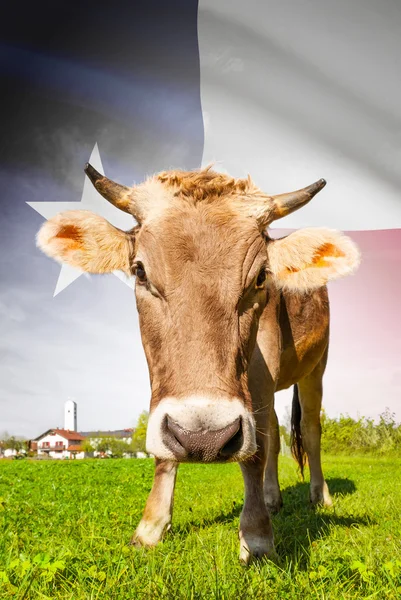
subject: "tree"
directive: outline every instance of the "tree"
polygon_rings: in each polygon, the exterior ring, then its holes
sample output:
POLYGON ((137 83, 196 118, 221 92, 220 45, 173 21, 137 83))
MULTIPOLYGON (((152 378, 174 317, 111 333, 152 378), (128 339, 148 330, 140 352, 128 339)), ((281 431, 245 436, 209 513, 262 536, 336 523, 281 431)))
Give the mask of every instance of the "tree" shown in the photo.
POLYGON ((110 451, 111 437, 109 436, 99 436, 99 438, 96 442, 96 451, 103 453, 106 453, 110 451))
POLYGON ((280 425, 279 427, 280 443, 282 439, 283 440, 286 446, 289 447, 291 446, 291 438, 290 433, 284 425, 280 425))
POLYGON ((149 416, 149 414, 147 411, 143 411, 139 416, 135 430, 132 437, 131 445, 131 452, 146 452, 146 434, 149 416))
POLYGON ((22 449, 24 448, 24 440, 18 439, 13 436, 11 436, 3 442, 5 450, 6 449, 10 449, 15 450, 18 452, 22 449))
POLYGON ((90 453, 94 452, 95 449, 91 442, 92 441, 88 438, 86 438, 82 443, 81 445, 82 449, 85 453, 90 453))
POLYGON ((291 416, 292 406, 288 404, 285 408, 284 414, 282 420, 282 425, 288 433, 289 432, 291 431, 291 416))
POLYGON ((109 435, 107 436, 101 436, 96 440, 92 440, 92 443, 88 440, 90 447, 98 452, 106 454, 114 458, 118 458, 122 457, 126 453, 132 452, 128 443, 121 439, 109 435))
POLYGON ((123 440, 116 438, 111 437, 113 438, 110 438, 109 446, 109 450, 111 453, 112 457, 117 458, 121 458, 124 454, 129 452, 130 450, 129 445, 123 440))

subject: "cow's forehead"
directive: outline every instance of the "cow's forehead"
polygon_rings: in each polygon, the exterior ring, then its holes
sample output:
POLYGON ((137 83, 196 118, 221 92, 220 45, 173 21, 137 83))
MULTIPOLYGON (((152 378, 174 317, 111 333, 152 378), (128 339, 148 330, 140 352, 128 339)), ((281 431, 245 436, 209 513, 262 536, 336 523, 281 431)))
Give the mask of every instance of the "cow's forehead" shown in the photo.
POLYGON ((246 259, 250 260, 259 252, 264 252, 265 244, 255 221, 238 213, 230 202, 218 199, 213 203, 195 203, 180 201, 176 198, 174 203, 150 220, 144 223, 138 235, 137 252, 139 259, 143 258, 148 262, 160 264, 167 268, 179 269, 189 264, 205 269, 216 271, 234 268, 238 271, 246 259))

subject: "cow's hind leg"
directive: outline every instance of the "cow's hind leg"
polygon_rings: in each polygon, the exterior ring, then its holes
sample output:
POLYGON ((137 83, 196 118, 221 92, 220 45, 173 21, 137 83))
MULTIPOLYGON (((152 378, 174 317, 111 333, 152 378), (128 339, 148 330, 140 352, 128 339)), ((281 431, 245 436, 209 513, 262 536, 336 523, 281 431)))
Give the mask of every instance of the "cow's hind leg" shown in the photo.
POLYGON ((260 431, 257 437, 258 449, 255 455, 250 459, 240 464, 244 480, 245 488, 245 499, 243 509, 240 518, 240 528, 239 532, 240 542, 240 560, 246 564, 250 563, 251 557, 274 556, 274 543, 272 526, 268 510, 265 503, 263 491, 263 482, 266 459, 266 433, 262 437, 260 431))
POLYGON ((131 544, 138 546, 155 546, 162 538, 164 533, 171 523, 172 515, 174 491, 178 463, 171 461, 156 460, 155 474, 152 489, 147 501, 143 516, 131 540, 131 544))
POLYGON ((296 428, 297 415, 300 413, 300 427, 301 438, 300 443, 301 446, 300 451, 305 450, 308 458, 310 473, 310 500, 313 505, 321 504, 327 506, 331 506, 332 502, 327 485, 324 479, 321 464, 321 428, 320 415, 323 389, 322 388, 322 381, 325 365, 325 360, 322 360, 310 374, 298 382, 298 386, 299 398, 296 390, 295 390, 293 402, 293 429, 296 428))
POLYGON ((278 458, 280 447, 279 427, 276 412, 272 406, 270 413, 269 426, 267 444, 267 463, 264 482, 264 497, 266 505, 271 513, 277 513, 281 508, 283 503, 279 485, 278 474, 278 458))

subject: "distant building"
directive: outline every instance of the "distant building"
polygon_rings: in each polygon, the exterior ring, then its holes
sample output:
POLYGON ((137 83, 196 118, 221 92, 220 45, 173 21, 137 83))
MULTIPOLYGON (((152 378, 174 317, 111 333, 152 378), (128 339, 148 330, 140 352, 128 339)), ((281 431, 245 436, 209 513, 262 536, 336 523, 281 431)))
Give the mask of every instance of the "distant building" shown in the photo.
MULTIPOLYGON (((107 453, 100 452, 96 449, 101 441, 105 438, 112 438, 120 440, 128 444, 130 444, 132 440, 134 429, 130 428, 119 430, 99 430, 95 431, 81 432, 81 433, 89 442, 94 449, 93 455, 94 457, 103 456, 106 454, 111 455, 110 451, 105 452, 107 453)), ((129 452, 124 454, 125 457, 129 457, 133 454, 129 452)))
POLYGON ((7 448, 3 450, 2 455, 5 458, 10 458, 18 455, 18 451, 15 449, 7 448))
MULTIPOLYGON (((120 440, 128 444, 131 444, 134 429, 130 428, 115 430, 104 431, 99 430, 84 432, 77 432, 77 402, 68 399, 65 403, 64 418, 65 424, 64 429, 57 428, 48 430, 36 438, 30 441, 29 446, 30 451, 36 454, 40 457, 47 457, 56 459, 75 458, 81 459, 86 457, 111 455, 111 451, 101 452, 96 450, 103 438, 112 438, 120 440), (83 440, 87 440, 91 446, 95 449, 93 452, 85 452, 82 447, 83 440)), ((132 456, 129 451, 123 455, 132 456)))
POLYGON ((26 449, 24 444, 25 440, 22 440, 18 438, 11 438, 8 440, 0 440, 0 459, 4 458, 8 458, 21 457, 26 455, 26 449), (12 443, 11 448, 9 444, 13 439, 13 445, 12 443))
MULTIPOLYGON (((119 430, 79 432, 65 429, 54 428, 48 430, 36 438, 30 441, 29 446, 30 451, 42 457, 47 457, 55 459, 61 459, 70 458, 81 459, 94 456, 103 456, 104 453, 96 451, 92 452, 86 452, 82 447, 82 441, 87 440, 95 449, 103 438, 113 438, 121 440, 129 444, 131 443, 134 429, 128 428, 119 430)), ((128 452, 127 457, 133 455, 128 452)), ((110 452, 106 452, 105 454, 110 454, 110 452)))
POLYGON ((85 453, 82 448, 82 443, 86 437, 75 431, 57 428, 48 430, 30 442, 30 451, 37 451, 38 456, 47 456, 55 459, 76 458, 80 459, 85 458, 85 453))
POLYGON ((127 443, 131 443, 134 430, 133 428, 128 428, 120 430, 102 430, 83 432, 79 433, 86 438, 88 438, 91 443, 98 443, 101 439, 106 437, 119 439, 127 443))
MULTIPOLYGON (((58 427, 49 429, 37 437, 26 442, 26 446, 29 447, 29 456, 36 455, 41 458, 64 459, 80 459, 92 457, 104 457, 113 456, 113 452, 121 454, 122 448, 124 457, 129 458, 139 453, 132 453, 128 446, 131 444, 135 429, 129 428, 114 430, 97 430, 82 432, 77 432, 77 403, 70 399, 65 402, 64 409, 64 415, 65 425, 63 429, 58 427), (127 446, 116 444, 114 440, 124 442, 127 446)), ((26 449, 17 450, 5 447, 5 442, 0 439, 0 458, 17 457, 26 453, 26 449)))
POLYGON ((64 426, 65 430, 72 431, 77 431, 77 403, 72 400, 67 400, 65 403, 64 422, 64 426))

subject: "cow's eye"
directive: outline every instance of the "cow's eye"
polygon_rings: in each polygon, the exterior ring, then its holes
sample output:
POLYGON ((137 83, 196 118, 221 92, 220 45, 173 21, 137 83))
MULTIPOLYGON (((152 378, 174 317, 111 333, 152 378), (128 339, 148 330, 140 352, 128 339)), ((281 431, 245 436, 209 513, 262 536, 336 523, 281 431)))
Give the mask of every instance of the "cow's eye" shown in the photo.
POLYGON ((140 284, 146 284, 147 280, 147 277, 145 269, 142 263, 138 262, 136 265, 135 272, 137 279, 140 284))
POLYGON ((262 288, 264 283, 266 279, 266 271, 264 266, 260 271, 257 278, 256 283, 256 288, 262 288))

